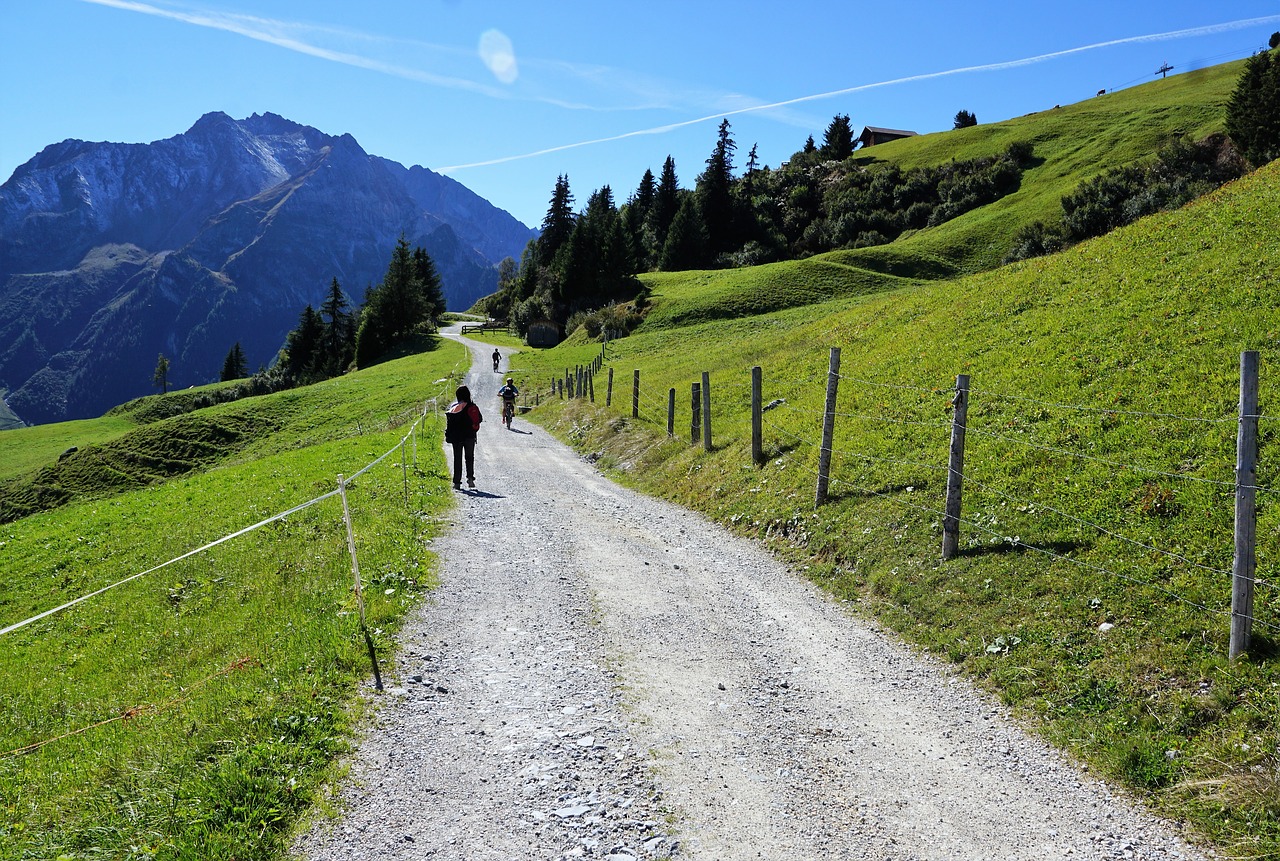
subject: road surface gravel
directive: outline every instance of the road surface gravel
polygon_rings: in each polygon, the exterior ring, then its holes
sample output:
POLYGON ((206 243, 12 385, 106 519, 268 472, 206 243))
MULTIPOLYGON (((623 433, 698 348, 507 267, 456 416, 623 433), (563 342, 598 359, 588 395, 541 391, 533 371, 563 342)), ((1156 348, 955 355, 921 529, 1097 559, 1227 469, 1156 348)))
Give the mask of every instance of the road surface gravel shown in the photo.
POLYGON ((510 431, 501 426, 488 345, 465 340, 474 355, 468 384, 486 416, 476 453, 478 490, 459 492, 453 525, 436 542, 442 583, 400 633, 399 678, 390 679, 340 793, 341 819, 323 821, 294 845, 296 856, 317 861, 384 859, 851 859, 878 861, 986 861, 990 859, 1206 859, 1163 823, 1017 726, 997 703, 943 665, 919 654, 822 594, 763 550, 691 512, 619 487, 567 447, 519 417, 510 431))

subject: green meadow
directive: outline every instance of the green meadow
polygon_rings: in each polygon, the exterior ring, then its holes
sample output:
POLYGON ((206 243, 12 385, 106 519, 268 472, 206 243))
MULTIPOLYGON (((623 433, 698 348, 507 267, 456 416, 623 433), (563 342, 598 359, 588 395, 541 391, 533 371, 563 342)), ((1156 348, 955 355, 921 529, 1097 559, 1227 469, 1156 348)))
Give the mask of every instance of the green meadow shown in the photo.
POLYGON ((341 499, 336 495, 156 571, 162 564, 336 490, 338 474, 350 476, 377 462, 347 488, 369 633, 385 673, 394 659, 391 640, 402 617, 435 582, 428 544, 451 500, 442 471, 440 425, 433 412, 418 421, 428 399, 447 397, 466 357, 456 344, 442 341, 436 348, 318 385, 147 422, 172 395, 147 399, 122 418, 12 431, 23 445, 6 446, 6 471, 18 472, 26 460, 72 444, 102 472, 97 490, 89 488, 91 468, 82 464, 67 477, 74 494, 67 503, 0 526, 5 575, 0 586, 0 628, 144 572, 148 573, 3 636, 0 681, 0 858, 278 858, 298 817, 317 803, 362 711, 358 691, 372 680, 371 662, 359 618, 341 499), (167 464, 188 463, 190 471, 147 481, 160 439, 171 441, 167 464), (122 458, 132 439, 148 458, 122 458), (120 465, 136 468, 121 481, 120 465))

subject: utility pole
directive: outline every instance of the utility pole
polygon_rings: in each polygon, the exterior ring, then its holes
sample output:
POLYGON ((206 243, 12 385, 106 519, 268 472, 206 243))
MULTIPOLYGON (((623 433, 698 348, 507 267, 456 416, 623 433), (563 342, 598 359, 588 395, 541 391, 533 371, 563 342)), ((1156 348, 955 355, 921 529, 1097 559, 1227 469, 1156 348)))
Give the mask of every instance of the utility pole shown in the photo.
POLYGON ((1167 73, 1175 68, 1166 62, 1164 62, 1160 68, 1156 70, 1155 74, 1162 76, 1162 79, 1167 78, 1167 73))

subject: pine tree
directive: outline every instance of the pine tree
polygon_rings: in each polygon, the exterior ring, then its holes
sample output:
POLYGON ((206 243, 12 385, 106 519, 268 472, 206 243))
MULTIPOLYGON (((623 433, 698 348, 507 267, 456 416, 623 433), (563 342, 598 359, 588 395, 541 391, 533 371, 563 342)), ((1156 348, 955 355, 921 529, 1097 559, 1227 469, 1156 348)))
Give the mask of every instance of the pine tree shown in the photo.
POLYGON ((302 383, 311 382, 324 375, 325 356, 324 351, 325 329, 321 316, 308 304, 301 315, 298 327, 287 335, 282 355, 281 365, 285 373, 295 381, 302 383))
POLYGON ((1280 58, 1269 52, 1254 55, 1248 59, 1227 106, 1226 121, 1227 133, 1244 156, 1257 168, 1280 156, 1280 58))
POLYGON ((223 382, 242 379, 248 376, 247 361, 239 342, 237 341, 226 356, 219 380, 223 382))
POLYGON ((701 268, 707 265, 708 231, 701 214, 697 199, 692 195, 686 195, 671 225, 660 259, 660 268, 664 271, 677 271, 701 268))
POLYGON ((162 394, 167 394, 168 377, 170 366, 170 362, 163 354, 159 354, 157 364, 154 371, 152 382, 162 388, 162 394))
POLYGON ((680 191, 673 158, 668 154, 661 172, 649 221, 649 230, 652 234, 654 244, 651 252, 655 258, 659 256, 664 245, 671 225, 680 207, 680 191))
POLYGON ((336 376, 344 372, 354 356, 355 326, 354 316, 348 311, 349 304, 336 277, 331 282, 329 293, 320 307, 324 327, 323 344, 323 370, 326 376, 336 376))
POLYGON ((386 342, 390 344, 409 335, 429 312, 424 296, 417 283, 417 270, 413 252, 402 233, 398 240, 387 272, 378 290, 383 317, 381 321, 385 328, 386 342))
POLYGON ((547 213, 543 220, 539 242, 539 253, 543 260, 552 261, 573 230, 574 218, 572 207, 573 199, 567 175, 560 175, 557 179, 547 213))
POLYGON ((390 347, 437 321, 445 306, 438 274, 428 254, 419 247, 411 250, 403 234, 397 242, 387 273, 382 282, 366 292, 365 303, 361 310, 356 335, 355 351, 357 365, 363 367, 376 360, 390 347))
POLYGON ((707 168, 698 179, 696 189, 702 217, 709 239, 712 255, 734 250, 737 237, 733 196, 733 155, 736 145, 731 137, 729 120, 724 119, 720 125, 716 145, 706 162, 707 168))
POLYGON ((418 288, 422 295, 425 306, 426 319, 433 325, 438 325, 446 309, 446 301, 443 293, 442 282, 434 263, 426 251, 418 246, 413 252, 414 276, 418 283, 418 288))
POLYGON ((629 201, 621 208, 620 213, 632 257, 638 270, 648 270, 656 257, 656 245, 648 228, 657 193, 657 184, 651 170, 646 169, 639 186, 629 201))
POLYGON ((956 113, 953 122, 953 129, 958 129, 975 126, 979 123, 978 122, 976 115, 967 110, 963 109, 956 113))
POLYGON ((828 126, 824 134, 824 142, 820 151, 823 158, 829 160, 842 161, 851 156, 854 150, 854 138, 849 117, 845 115, 836 115, 828 126))

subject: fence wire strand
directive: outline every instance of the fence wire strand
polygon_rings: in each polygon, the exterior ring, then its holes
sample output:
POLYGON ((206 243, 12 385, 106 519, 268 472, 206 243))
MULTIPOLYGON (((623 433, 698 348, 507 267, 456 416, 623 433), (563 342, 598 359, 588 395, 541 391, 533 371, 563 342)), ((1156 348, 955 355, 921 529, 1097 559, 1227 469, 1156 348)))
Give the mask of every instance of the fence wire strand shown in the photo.
MULTIPOLYGON (((975 479, 970 471, 960 477, 971 486, 1018 505, 1031 517, 1043 519, 1045 511, 1131 546, 1217 576, 1231 573, 1193 560, 1184 555, 1147 544, 1043 502, 1023 499, 975 479)), ((973 531, 1074 566, 1162 594, 1169 599, 1215 615, 1232 613, 1191 599, 1159 583, 1079 559, 1005 535, 981 523, 962 518, 959 522, 973 531)), ((1090 414, 1219 426, 1239 421, 1238 416, 1222 417, 1187 416, 1174 413, 1078 405, 978 389, 969 389, 970 396, 1007 400, 1090 414)), ((1106 467, 1235 490, 1236 482, 1175 473, 1123 462, 971 427, 963 429, 977 436, 1035 450, 1101 464, 1106 467)), ((795 452, 805 447, 819 449, 821 444, 776 422, 766 411, 761 424, 786 450, 774 455, 779 466, 798 468, 817 478, 818 471, 795 452)), ((792 416, 826 416, 826 410, 798 407, 788 403, 809 384, 830 379, 829 370, 769 386, 774 402, 792 416)), ((949 466, 883 457, 832 447, 831 455, 840 458, 846 470, 856 461, 950 473, 949 466)), ((955 396, 952 385, 931 387, 872 381, 837 373, 838 379, 862 386, 917 393, 931 398, 955 396)), ((920 420, 852 412, 835 412, 834 418, 906 426, 944 428, 952 425, 949 419, 920 420)), ((946 511, 873 489, 859 489, 869 495, 887 498, 897 505, 945 519, 946 511)), ((665 427, 668 404, 654 402, 642 388, 641 405, 659 417, 657 423, 665 427)), ((713 390, 720 399, 749 388, 750 384, 737 384, 713 381, 713 390)), ((829 474, 829 485, 846 488, 854 486, 852 481, 829 474)), ((1280 630, 1280 626, 1253 617, 1250 621, 1270 630, 1280 630)), ((1272 494, 1278 491, 1258 484, 1246 488, 1272 494)), ((1255 577, 1253 583, 1278 589, 1277 585, 1255 577)), ((1270 420, 1275 417, 1260 414, 1254 418, 1270 420)))
POLYGON ((966 432, 985 437, 998 440, 1049 453, 1060 454, 1102 464, 1113 468, 1138 472, 1179 480, 1188 481, 1229 488, 1235 488, 1235 483, 1231 482, 1166 472, 1150 468, 1097 457, 1061 448, 1041 444, 966 426, 966 432))
MULTIPOLYGON (((80 596, 61 605, 0 629, 0 636, 8 634, 133 581, 204 552, 220 545, 295 514, 339 494, 339 490, 335 489, 284 511, 270 516, 256 523, 219 538, 148 569, 131 575, 94 591, 80 596)), ((345 480, 347 486, 401 448, 411 437, 423 417, 419 415, 405 435, 386 452, 345 480)))
POLYGON ((1233 423, 1238 422, 1238 416, 1230 416, 1217 418, 1193 417, 1169 413, 1136 411, 1102 407, 1095 407, 1049 401, 1023 396, 1006 394, 988 390, 970 388, 969 391, 971 398, 978 396, 1022 402, 1081 412, 1174 420, 1192 423, 1214 424, 1233 423))

